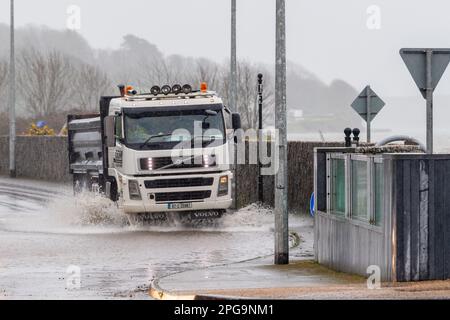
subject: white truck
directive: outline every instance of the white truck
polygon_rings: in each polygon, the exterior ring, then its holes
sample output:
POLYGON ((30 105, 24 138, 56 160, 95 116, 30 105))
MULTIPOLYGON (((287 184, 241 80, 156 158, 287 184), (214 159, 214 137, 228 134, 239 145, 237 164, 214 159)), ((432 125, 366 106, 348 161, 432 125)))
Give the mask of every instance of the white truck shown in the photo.
POLYGON ((178 215, 193 218, 211 218, 220 217, 232 204, 232 189, 233 173, 231 169, 232 147, 236 143, 235 130, 240 128, 241 123, 239 114, 231 112, 216 93, 208 90, 206 84, 202 82, 200 90, 193 90, 190 85, 158 86, 152 87, 149 93, 138 94, 131 86, 119 86, 121 94, 116 97, 102 97, 100 101, 100 113, 87 115, 68 115, 68 128, 69 164, 75 193, 85 189, 99 192, 118 204, 121 209, 134 219, 144 216, 150 219, 165 220, 168 212, 174 212, 178 215))

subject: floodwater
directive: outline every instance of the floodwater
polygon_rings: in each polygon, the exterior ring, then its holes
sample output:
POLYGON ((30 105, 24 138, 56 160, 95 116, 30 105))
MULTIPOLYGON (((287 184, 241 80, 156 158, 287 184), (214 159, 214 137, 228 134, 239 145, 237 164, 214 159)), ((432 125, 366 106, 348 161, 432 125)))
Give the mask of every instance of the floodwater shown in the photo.
MULTIPOLYGON (((0 179, 0 299, 148 299, 147 291, 153 278, 192 269, 228 264, 273 254, 273 211, 253 205, 224 217, 220 227, 188 227, 172 222, 157 226, 130 226, 127 217, 109 200, 90 194, 74 197, 67 186, 33 181, 0 179)), ((310 230, 311 219, 292 215, 290 219, 291 229, 310 230)), ((311 248, 307 246, 307 250, 302 253, 310 254, 311 248)))

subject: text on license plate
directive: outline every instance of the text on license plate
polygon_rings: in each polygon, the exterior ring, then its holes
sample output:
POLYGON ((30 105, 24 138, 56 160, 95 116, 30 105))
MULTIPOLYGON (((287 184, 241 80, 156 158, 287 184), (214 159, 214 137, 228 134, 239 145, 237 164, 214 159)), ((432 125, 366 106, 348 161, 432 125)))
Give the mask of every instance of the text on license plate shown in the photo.
POLYGON ((168 209, 187 209, 192 208, 192 203, 167 203, 168 209))

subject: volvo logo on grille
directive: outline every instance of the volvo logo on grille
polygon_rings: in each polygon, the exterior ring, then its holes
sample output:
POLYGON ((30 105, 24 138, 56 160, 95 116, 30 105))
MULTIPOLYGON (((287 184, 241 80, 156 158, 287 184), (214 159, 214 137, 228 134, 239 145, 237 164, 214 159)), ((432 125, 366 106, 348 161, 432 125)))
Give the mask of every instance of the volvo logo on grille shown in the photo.
POLYGON ((216 218, 220 218, 222 215, 222 213, 218 211, 198 211, 200 212, 195 212, 191 213, 191 218, 196 219, 216 218))

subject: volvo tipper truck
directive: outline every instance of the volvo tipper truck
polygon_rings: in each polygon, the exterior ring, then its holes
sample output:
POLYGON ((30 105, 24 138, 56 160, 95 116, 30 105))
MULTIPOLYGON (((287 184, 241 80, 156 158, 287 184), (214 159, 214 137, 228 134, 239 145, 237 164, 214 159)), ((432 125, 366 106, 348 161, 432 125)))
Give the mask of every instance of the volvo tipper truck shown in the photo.
POLYGON ((216 93, 208 90, 206 83, 202 83, 199 90, 193 90, 191 85, 155 86, 147 93, 138 93, 130 86, 119 85, 120 97, 101 97, 99 114, 75 115, 68 115, 68 139, 70 172, 73 176, 74 192, 88 190, 100 193, 117 203, 124 212, 134 219, 144 216, 151 219, 163 219, 169 211, 181 216, 208 218, 220 217, 232 204, 232 186, 233 178, 232 163, 236 140, 235 131, 241 127, 240 115, 231 112, 216 93))

